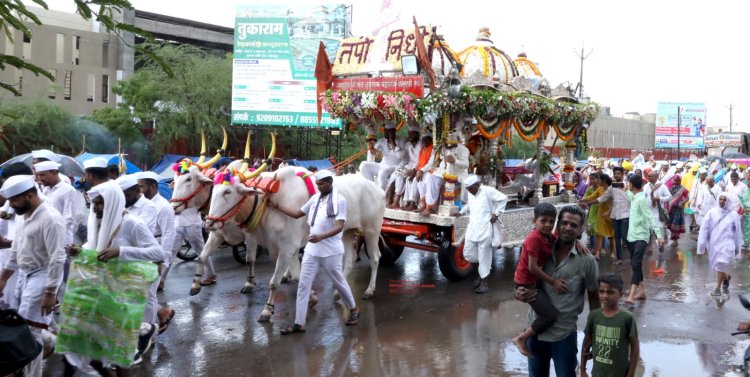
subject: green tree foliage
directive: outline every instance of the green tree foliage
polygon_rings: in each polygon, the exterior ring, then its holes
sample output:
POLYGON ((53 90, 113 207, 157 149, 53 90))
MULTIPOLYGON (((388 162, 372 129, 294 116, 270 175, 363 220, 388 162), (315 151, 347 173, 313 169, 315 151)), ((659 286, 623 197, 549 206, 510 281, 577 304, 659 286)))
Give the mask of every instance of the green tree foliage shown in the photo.
POLYGON ((14 102, 8 105, 4 104, 0 105, 0 160, 4 161, 16 154, 28 153, 32 150, 44 148, 51 149, 56 152, 74 156, 81 152, 83 147, 83 135, 87 135, 87 146, 94 147, 89 150, 96 153, 101 152, 113 153, 116 147, 112 145, 111 137, 107 131, 102 127, 74 116, 62 108, 47 101, 40 99, 29 102, 14 102))
POLYGON ((508 159, 525 159, 530 158, 536 155, 537 149, 536 142, 528 142, 523 140, 519 135, 513 134, 512 147, 505 143, 502 147, 503 156, 508 159))
MULTIPOLYGON (((86 20, 96 20, 107 31, 117 36, 125 43, 122 37, 122 32, 129 32, 148 41, 152 40, 150 34, 141 29, 129 24, 117 21, 116 14, 124 10, 130 10, 134 9, 128 0, 74 0, 77 8, 76 13, 86 20)), ((27 22, 42 26, 41 20, 26 6, 22 0, 1 0, 0 5, 0 29, 12 42, 14 31, 18 30, 31 38, 31 29, 27 26, 27 22)), ((43 68, 27 62, 20 58, 10 55, 0 54, 0 69, 4 70, 8 66, 28 70, 37 76, 42 75, 54 81, 55 77, 43 68)), ((167 75, 171 75, 171 69, 153 50, 150 45, 130 45, 138 53, 148 58, 163 69, 167 75)), ((0 88, 7 90, 17 95, 21 95, 12 84, 0 82, 0 88)), ((36 5, 48 10, 47 3, 43 0, 29 0, 36 5)))

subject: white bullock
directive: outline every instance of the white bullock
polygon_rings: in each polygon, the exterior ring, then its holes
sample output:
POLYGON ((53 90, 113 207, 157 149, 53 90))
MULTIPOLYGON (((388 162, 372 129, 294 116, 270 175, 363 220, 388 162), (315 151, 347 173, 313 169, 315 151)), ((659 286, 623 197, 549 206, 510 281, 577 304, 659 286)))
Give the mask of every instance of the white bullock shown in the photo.
MULTIPOLYGON (((254 243, 265 246, 272 257, 276 259, 276 267, 270 283, 270 295, 259 321, 268 321, 273 313, 275 294, 283 274, 289 268, 294 276, 299 276, 298 250, 305 245, 310 230, 305 218, 293 219, 272 208, 266 208, 262 213, 257 227, 247 232, 245 228, 252 221, 255 211, 263 211, 264 192, 246 187, 243 183, 235 182, 231 184, 218 184, 214 188, 206 224, 208 229, 231 244, 236 244, 244 240, 248 247, 248 261, 255 258, 254 243)), ((344 275, 348 275, 351 269, 354 256, 354 234, 360 228, 364 234, 371 261, 371 279, 363 298, 370 298, 374 295, 380 254, 378 243, 385 207, 385 192, 375 184, 358 175, 334 177, 334 185, 348 203, 347 219, 343 234, 343 242, 345 249, 344 275)), ((269 194, 274 202, 282 203, 289 208, 301 208, 311 197, 306 184, 296 173, 310 173, 305 169, 297 167, 285 167, 273 173, 263 173, 263 177, 274 176, 281 183, 277 193, 269 194)), ((207 245, 199 261, 197 275, 201 275, 203 271, 203 262, 215 248, 209 249, 207 245)), ((254 275, 252 270, 242 292, 246 292, 252 289, 254 275)), ((193 282, 193 289, 200 290, 199 276, 193 282)), ((313 183, 312 188, 317 192, 317 188, 313 183)))

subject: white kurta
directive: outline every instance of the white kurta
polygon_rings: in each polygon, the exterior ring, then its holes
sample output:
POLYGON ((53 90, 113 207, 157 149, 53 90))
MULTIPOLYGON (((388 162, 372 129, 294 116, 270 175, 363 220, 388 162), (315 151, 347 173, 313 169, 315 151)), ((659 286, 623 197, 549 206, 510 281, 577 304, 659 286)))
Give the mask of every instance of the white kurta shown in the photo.
POLYGON ((725 190, 730 196, 730 200, 732 204, 732 209, 735 211, 739 210, 741 204, 739 198, 741 196, 749 189, 745 184, 740 181, 739 180, 735 186, 730 181, 726 186, 725 190))
POLYGON ((157 208, 155 204, 146 198, 141 194, 140 198, 131 207, 127 207, 127 211, 131 214, 138 217, 146 224, 152 235, 156 234, 157 212, 157 208))
MULTIPOLYGON (((419 141, 413 144, 409 142, 405 143, 406 153, 404 156, 404 162, 403 168, 407 170, 415 169, 418 163, 419 155, 419 151, 421 147, 421 142, 419 141)), ((395 192, 399 195, 403 195, 408 186, 414 186, 414 180, 408 180, 405 176, 394 174, 392 180, 395 180, 395 192)), ((415 190, 411 187, 407 196, 407 200, 411 200, 415 201, 418 199, 413 199, 413 194, 415 190)))
POLYGON ((374 178, 376 183, 383 189, 386 189, 391 176, 395 170, 406 162, 406 147, 404 141, 399 138, 395 138, 395 142, 392 146, 386 138, 380 138, 373 148, 382 154, 382 158, 380 163, 375 162, 375 155, 368 151, 367 157, 367 161, 361 163, 360 167, 360 171, 366 178, 371 180, 374 178))
POLYGON ((157 193, 155 196, 150 199, 157 206, 156 226, 155 237, 162 247, 166 255, 171 255, 175 238, 175 216, 173 208, 167 200, 157 193))
POLYGON ((48 204, 42 203, 31 214, 24 215, 24 223, 22 227, 16 227, 16 237, 11 248, 10 259, 4 268, 16 271, 21 274, 18 281, 20 294, 19 313, 28 320, 47 325, 51 322, 52 316, 48 315, 43 317, 41 313, 41 299, 45 290, 57 290, 62 282, 66 254, 64 248, 65 226, 62 216, 58 211, 48 204))
MULTIPOLYGON (((644 184, 643 189, 644 194, 648 198, 652 196, 652 192, 653 190, 653 198, 659 199, 659 204, 663 209, 667 202, 671 199, 671 195, 668 188, 663 184, 659 185, 654 192, 654 189, 658 183, 656 185, 649 182, 644 184)), ((659 220, 659 214, 657 206, 651 205, 652 216, 653 215, 655 219, 659 220)))
POLYGON ((79 214, 81 211, 77 206, 82 202, 76 197, 82 195, 68 183, 61 181, 55 185, 47 188, 46 192, 47 198, 45 201, 53 206, 63 217, 65 224, 65 245, 70 245, 74 243, 74 239, 75 233, 78 227, 79 214))
POLYGON ((718 198, 722 191, 721 187, 716 184, 712 187, 709 187, 706 183, 700 186, 696 199, 696 202, 698 209, 697 221, 700 226, 707 215, 709 211, 718 205, 718 198))
MULTIPOLYGON (((468 172, 470 151, 465 146, 458 144, 455 149, 442 149, 443 157, 437 169, 427 176, 425 184, 419 188, 419 192, 426 200, 426 204, 431 205, 439 204, 437 202, 440 195, 440 190, 444 181, 443 174, 448 174, 457 176, 459 182, 463 182, 468 172), (451 155, 455 159, 455 163, 448 163, 444 158, 451 155)), ((462 192, 462 198, 466 198, 465 189, 462 192)))
POLYGON ((491 271, 493 250, 492 246, 493 232, 493 225, 490 221, 493 214, 498 216, 504 211, 508 200, 507 196, 493 188, 488 186, 480 186, 476 196, 469 194, 468 203, 460 210, 463 215, 469 214, 469 221, 464 238, 464 258, 471 263, 479 263, 479 276, 483 278, 487 277, 491 271))
MULTIPOLYGON (((700 229, 698 242, 697 253, 702 254, 708 251, 710 265, 713 270, 721 272, 728 273, 733 259, 738 259, 740 255, 743 239, 739 216, 735 210, 726 210, 716 205, 706 216, 700 229)), ((731 205, 728 202, 726 206, 731 205)))

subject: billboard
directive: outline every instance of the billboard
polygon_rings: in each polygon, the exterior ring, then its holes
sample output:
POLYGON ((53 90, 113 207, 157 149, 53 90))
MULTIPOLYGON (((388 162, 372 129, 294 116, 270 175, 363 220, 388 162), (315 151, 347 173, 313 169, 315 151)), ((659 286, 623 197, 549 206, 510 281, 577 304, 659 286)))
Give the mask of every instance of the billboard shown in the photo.
POLYGON ((704 149, 704 136, 706 132, 706 108, 704 103, 676 102, 658 102, 656 114, 655 135, 655 148, 676 148, 678 144, 678 106, 681 110, 680 124, 679 131, 679 144, 682 149, 704 149))
POLYGON ((324 41, 329 58, 335 56, 340 40, 345 37, 347 24, 347 10, 345 5, 299 5, 291 6, 279 4, 275 5, 238 5, 236 9, 233 64, 231 121, 232 125, 243 124, 253 124, 277 126, 324 127, 341 127, 341 120, 332 119, 325 111, 319 126, 317 119, 315 67, 319 42, 324 41))

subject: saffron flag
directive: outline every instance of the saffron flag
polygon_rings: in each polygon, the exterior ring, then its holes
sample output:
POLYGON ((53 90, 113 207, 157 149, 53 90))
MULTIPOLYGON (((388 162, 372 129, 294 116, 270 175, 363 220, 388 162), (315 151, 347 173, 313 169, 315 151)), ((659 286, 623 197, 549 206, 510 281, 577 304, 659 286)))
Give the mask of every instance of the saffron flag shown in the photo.
POLYGON ((423 70, 427 73, 430 84, 431 90, 435 90, 435 74, 424 43, 424 37, 423 37, 415 17, 414 15, 413 21, 415 28, 415 32, 417 52, 417 58, 419 63, 423 70))
POLYGON ((322 106, 320 100, 321 93, 330 88, 333 82, 332 64, 331 64, 326 52, 324 43, 321 40, 319 47, 314 75, 317 80, 317 84, 316 97, 318 124, 320 124, 322 116, 322 106))

